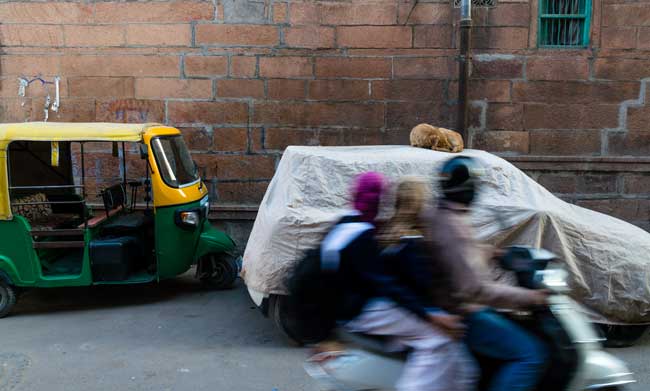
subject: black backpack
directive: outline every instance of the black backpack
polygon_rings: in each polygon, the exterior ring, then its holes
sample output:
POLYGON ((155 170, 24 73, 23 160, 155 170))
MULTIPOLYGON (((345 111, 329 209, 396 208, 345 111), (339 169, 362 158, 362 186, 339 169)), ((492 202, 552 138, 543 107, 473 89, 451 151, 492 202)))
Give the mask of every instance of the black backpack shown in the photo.
POLYGON ((288 318, 292 318, 292 339, 304 343, 313 343, 321 341, 327 338, 336 326, 337 316, 343 304, 344 293, 341 288, 340 258, 340 253, 361 234, 369 228, 375 228, 369 224, 356 221, 355 216, 346 216, 331 228, 318 247, 307 251, 301 260, 288 275, 287 285, 289 292, 287 303, 288 318), (322 258, 324 244, 325 248, 325 259, 322 258))
POLYGON ((308 250, 289 274, 287 280, 287 287, 289 291, 286 310, 290 313, 292 320, 292 338, 302 343, 317 343, 327 338, 336 326, 336 309, 341 300, 337 287, 337 281, 338 275, 337 270, 328 271, 322 270, 321 251, 320 247, 308 250))

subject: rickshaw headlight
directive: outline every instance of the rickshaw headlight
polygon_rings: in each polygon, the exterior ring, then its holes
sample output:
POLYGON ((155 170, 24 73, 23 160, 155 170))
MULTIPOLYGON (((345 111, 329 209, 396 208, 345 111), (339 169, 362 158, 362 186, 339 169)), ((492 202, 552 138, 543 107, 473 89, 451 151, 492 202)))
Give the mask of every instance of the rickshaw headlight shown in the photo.
POLYGON ((199 225, 200 219, 199 213, 195 211, 185 211, 180 213, 180 220, 182 224, 189 226, 195 227, 199 225))

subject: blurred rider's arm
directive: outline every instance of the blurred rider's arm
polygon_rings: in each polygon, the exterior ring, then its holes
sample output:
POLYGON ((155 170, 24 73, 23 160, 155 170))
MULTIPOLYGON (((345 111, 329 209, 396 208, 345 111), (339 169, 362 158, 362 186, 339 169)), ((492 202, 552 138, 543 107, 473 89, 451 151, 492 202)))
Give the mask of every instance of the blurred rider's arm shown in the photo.
POLYGON ((478 244, 469 238, 467 232, 462 232, 463 229, 471 229, 462 226, 447 218, 450 211, 443 211, 429 218, 430 225, 430 245, 432 259, 440 273, 446 273, 446 279, 450 282, 451 295, 455 302, 465 304, 469 303, 487 305, 497 308, 519 309, 543 304, 548 294, 523 288, 490 282, 483 278, 482 271, 476 265, 478 260, 468 259, 473 255, 480 256, 481 251, 467 251, 478 244))

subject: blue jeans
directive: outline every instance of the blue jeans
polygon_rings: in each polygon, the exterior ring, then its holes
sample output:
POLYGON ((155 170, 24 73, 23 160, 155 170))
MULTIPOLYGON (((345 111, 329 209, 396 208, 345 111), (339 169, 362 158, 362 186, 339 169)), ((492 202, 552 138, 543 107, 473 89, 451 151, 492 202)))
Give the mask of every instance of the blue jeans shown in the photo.
POLYGON ((488 391, 530 391, 535 387, 546 365, 547 351, 545 346, 539 339, 508 319, 491 310, 487 309, 471 314, 467 319, 467 332, 466 343, 471 350, 483 356, 504 361, 505 363, 495 375, 489 386, 488 391))

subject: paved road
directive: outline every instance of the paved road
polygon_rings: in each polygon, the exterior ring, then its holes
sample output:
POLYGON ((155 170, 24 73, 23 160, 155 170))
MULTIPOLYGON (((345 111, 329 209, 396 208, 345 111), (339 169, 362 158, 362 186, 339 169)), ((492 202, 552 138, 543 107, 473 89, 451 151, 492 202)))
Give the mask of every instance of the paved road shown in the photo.
POLYGON ((646 334, 635 346, 629 348, 617 349, 609 349, 608 351, 626 361, 631 369, 635 374, 636 383, 628 387, 625 391, 646 391, 650 390, 650 334, 646 334))
MULTIPOLYGON (((13 316, 0 320, 0 391, 16 391, 157 390, 264 391, 315 391, 319 388, 306 376, 301 365, 306 352, 291 346, 253 306, 241 284, 235 289, 223 292, 205 292, 188 276, 158 285, 81 288, 31 291, 23 297, 13 316)), ((650 339, 646 339, 635 348, 614 350, 616 354, 628 360, 641 381, 630 390, 644 391, 650 388, 650 339)))
POLYGON ((0 391, 7 391, 168 390, 253 391, 316 391, 317 387, 301 368, 305 352, 288 345, 284 339, 251 303, 241 284, 234 290, 218 292, 205 292, 190 278, 185 277, 154 286, 129 286, 42 290, 28 292, 11 317, 0 320, 0 391))

